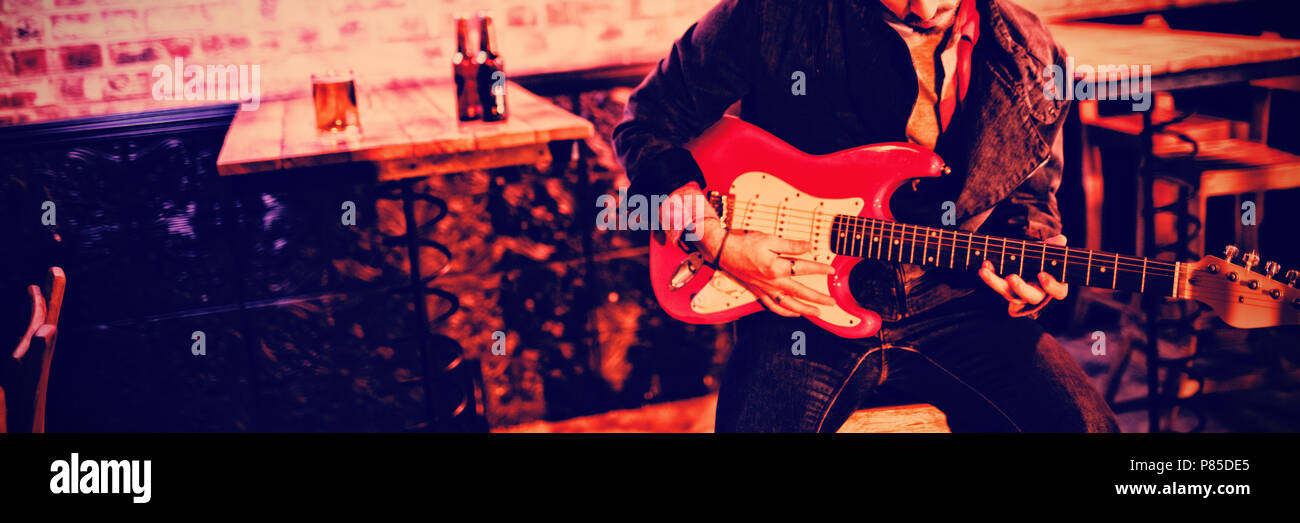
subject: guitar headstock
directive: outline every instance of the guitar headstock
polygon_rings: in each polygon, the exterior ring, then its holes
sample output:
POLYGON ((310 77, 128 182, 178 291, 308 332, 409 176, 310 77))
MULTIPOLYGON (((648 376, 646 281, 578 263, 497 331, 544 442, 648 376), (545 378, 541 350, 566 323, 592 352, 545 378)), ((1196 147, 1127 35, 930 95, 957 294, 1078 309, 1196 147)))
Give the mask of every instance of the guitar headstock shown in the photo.
POLYGON ((1252 251, 1243 255, 1241 265, 1232 262, 1238 251, 1234 245, 1224 250, 1226 259, 1207 255, 1197 262, 1183 264, 1186 270, 1180 277, 1180 298, 1192 299, 1205 304, 1215 311, 1225 323, 1238 328, 1255 328, 1295 324, 1300 324, 1300 289, 1295 288, 1300 272, 1292 270, 1285 273, 1288 283, 1274 279, 1281 267, 1273 262, 1267 262, 1264 273, 1253 270, 1259 262, 1259 256, 1252 251))

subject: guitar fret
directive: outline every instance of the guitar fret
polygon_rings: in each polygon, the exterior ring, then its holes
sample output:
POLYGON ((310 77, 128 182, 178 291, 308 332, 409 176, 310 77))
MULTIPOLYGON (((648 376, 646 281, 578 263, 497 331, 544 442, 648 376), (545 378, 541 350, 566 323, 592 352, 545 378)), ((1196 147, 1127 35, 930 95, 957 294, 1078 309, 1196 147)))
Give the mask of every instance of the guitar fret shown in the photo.
POLYGON ((868 255, 871 256, 873 249, 877 252, 875 257, 878 257, 878 238, 876 230, 877 222, 872 221, 869 231, 869 239, 871 243, 868 244, 868 255))
POLYGON ((902 245, 901 228, 896 224, 891 223, 891 245, 889 253, 890 261, 901 261, 901 255, 902 245), (898 251, 896 260, 893 258, 894 254, 893 249, 893 245, 897 245, 898 251))
POLYGON ((970 256, 973 249, 972 241, 975 235, 968 233, 966 256, 965 267, 968 271, 970 263, 970 256))
POLYGON ((955 268, 955 259, 956 249, 957 235, 957 231, 953 231, 952 246, 950 253, 950 269, 955 268))
POLYGON ((1139 292, 1145 292, 1145 286, 1146 274, 1148 259, 1144 257, 1143 259, 1142 274, 1141 279, 1140 288, 1139 292))
POLYGON ((892 235, 887 233, 885 228, 887 223, 880 223, 881 231, 881 238, 880 245, 877 246, 876 257, 882 260, 887 259, 888 250, 890 243, 889 244, 892 235), (881 248, 886 249, 882 256, 881 248))
POLYGON ((925 242, 923 245, 923 249, 922 264, 926 264, 928 256, 929 238, 928 233, 925 237, 925 242))
POLYGON ((885 224, 882 222, 877 222, 879 229, 875 247, 875 259, 882 259, 881 250, 882 247, 887 247, 887 240, 884 228, 885 224))
POLYGON ((911 246, 909 252, 909 263, 915 263, 915 258, 916 232, 916 226, 913 226, 913 230, 911 242, 911 246))
POLYGON ((860 226, 857 222, 856 217, 851 217, 852 224, 848 240, 849 244, 848 248, 851 254, 856 257, 861 257, 860 244, 857 240, 861 238, 860 226))
POLYGON ((1064 253, 1061 260, 1062 266, 1062 272, 1060 280, 1061 283, 1065 283, 1066 279, 1066 272, 1068 267, 1069 259, 1068 246, 1064 246, 1064 253))
POLYGON ((1086 271, 1085 282, 1085 286, 1090 286, 1091 266, 1092 259, 1093 255, 1093 251, 1089 250, 1088 253, 1088 258, 1086 271))
POLYGON ((1002 246, 1000 258, 999 268, 998 272, 1000 276, 1005 274, 1004 269, 1006 254, 1007 239, 1003 237, 1002 242, 1002 246))
POLYGON ((864 234, 863 239, 864 247, 863 251, 866 258, 871 257, 872 245, 871 241, 873 234, 874 222, 868 220, 864 220, 864 234))
MULTIPOLYGON (((825 250, 841 255, 956 270, 961 266, 969 270, 973 260, 977 267, 990 262, 990 250, 999 242, 998 260, 994 268, 999 276, 1051 273, 1063 284, 1078 276, 1071 275, 1072 265, 1079 265, 1085 272, 1080 285, 1091 287, 1094 270, 1101 279, 1110 271, 1110 289, 1121 290, 1120 271, 1124 272, 1123 290, 1146 292, 1147 280, 1152 277, 1158 286, 1169 276, 1163 261, 1154 267, 1161 270, 1151 273, 1151 259, 1085 249, 1086 257, 1064 245, 1056 246, 1041 241, 1034 249, 1030 240, 981 235, 970 232, 902 223, 856 216, 819 214, 814 210, 813 229, 808 235, 819 260, 825 250), (1035 272, 1032 261, 1025 262, 1031 255, 1037 257, 1038 267, 1035 272), (964 264, 958 261, 959 249, 964 249, 964 264), (821 238, 827 234, 838 237, 834 240, 821 238), (916 259, 918 242, 921 258, 916 259), (1019 252, 1013 248, 1019 243, 1019 252)), ((724 226, 730 224, 729 230, 756 230, 746 221, 757 216, 752 205, 742 209, 735 209, 736 200, 716 198, 713 204, 718 206, 724 226), (739 216, 732 209, 741 211, 739 216)), ((779 208, 783 216, 777 219, 775 236, 782 238, 802 237, 803 232, 785 230, 789 209, 779 208)), ((1187 269, 1175 262, 1170 292, 1176 298, 1188 292, 1179 279, 1187 269)), ((767 230, 767 219, 761 219, 759 229, 767 230)), ((1097 286, 1105 287, 1104 280, 1099 280, 1097 286)))
POLYGON ((882 236, 886 236, 882 240, 885 250, 885 255, 883 260, 889 260, 891 256, 893 236, 892 227, 893 229, 893 224, 889 223, 889 230, 886 235, 883 231, 886 224, 882 224, 882 236))
POLYGON ((897 236, 896 240, 898 249, 896 255, 895 261, 900 262, 902 261, 902 251, 906 237, 905 235, 906 229, 905 225, 901 225, 896 229, 897 236))
POLYGON ((842 216, 837 218, 837 220, 840 224, 839 233, 837 240, 837 251, 841 253, 845 253, 845 242, 847 233, 846 229, 848 225, 842 216))
POLYGON ((1119 255, 1115 255, 1115 265, 1112 276, 1112 289, 1115 289, 1117 284, 1117 279, 1119 271, 1119 255))
POLYGON ((854 256, 854 246, 852 240, 853 228, 852 219, 847 216, 843 218, 843 227, 842 229, 843 233, 841 237, 843 239, 845 255, 854 256))
POLYGON ((859 240, 861 238, 861 234, 859 226, 855 221, 852 228, 852 234, 849 239, 850 245, 849 249, 852 255, 856 257, 861 257, 860 247, 861 247, 859 240))
POLYGON ((871 221, 866 220, 859 218, 863 232, 862 245, 860 249, 863 254, 862 258, 870 258, 871 246, 870 242, 871 236, 871 228, 873 225, 871 221))

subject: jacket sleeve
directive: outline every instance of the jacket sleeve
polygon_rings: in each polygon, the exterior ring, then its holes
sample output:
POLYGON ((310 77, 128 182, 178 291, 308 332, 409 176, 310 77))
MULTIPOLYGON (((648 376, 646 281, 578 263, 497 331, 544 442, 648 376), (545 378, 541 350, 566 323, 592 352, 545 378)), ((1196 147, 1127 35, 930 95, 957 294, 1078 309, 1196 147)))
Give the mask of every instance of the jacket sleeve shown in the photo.
POLYGON ((723 0, 693 25, 674 44, 671 51, 643 81, 630 98, 623 120, 612 133, 614 147, 632 182, 629 194, 667 194, 692 181, 705 185, 701 171, 690 153, 683 146, 717 121, 727 108, 747 93, 758 64, 759 16, 754 0, 723 0))
POLYGON ((1062 229, 1061 218, 1057 203, 1056 194, 1062 180, 1063 156, 1062 132, 1058 129, 1049 158, 1004 200, 995 207, 982 228, 991 233, 1017 238, 1044 240, 1061 234, 1062 229))

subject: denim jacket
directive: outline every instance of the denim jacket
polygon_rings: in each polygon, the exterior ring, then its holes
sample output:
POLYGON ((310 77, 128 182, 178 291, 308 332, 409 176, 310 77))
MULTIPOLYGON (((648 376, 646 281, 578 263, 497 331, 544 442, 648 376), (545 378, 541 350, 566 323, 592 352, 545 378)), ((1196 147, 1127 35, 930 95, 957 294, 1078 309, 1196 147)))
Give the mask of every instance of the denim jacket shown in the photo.
MULTIPOLYGON (((729 107, 739 100, 741 117, 809 154, 825 154, 875 142, 906 141, 906 126, 917 92, 916 74, 906 44, 884 20, 880 0, 723 0, 674 43, 671 51, 636 89, 613 136, 614 146, 632 181, 631 194, 667 194, 693 180, 705 186, 698 166, 684 145, 717 121, 729 107), (802 72, 805 94, 797 95, 791 87, 802 72)), ((1061 226, 1055 196, 1061 177, 1060 131, 1069 103, 1044 95, 1046 68, 1053 64, 1063 67, 1065 54, 1035 15, 1007 0, 978 0, 981 36, 973 51, 969 92, 934 148, 953 171, 940 178, 921 181, 913 189, 901 189, 890 204, 895 216, 902 222, 939 227, 946 202, 953 202, 956 228, 1015 238, 1044 239, 1060 234, 1061 226)), ((906 270, 898 264, 863 260, 849 278, 856 299, 888 321, 900 319, 985 287, 975 274, 944 269, 906 270)))

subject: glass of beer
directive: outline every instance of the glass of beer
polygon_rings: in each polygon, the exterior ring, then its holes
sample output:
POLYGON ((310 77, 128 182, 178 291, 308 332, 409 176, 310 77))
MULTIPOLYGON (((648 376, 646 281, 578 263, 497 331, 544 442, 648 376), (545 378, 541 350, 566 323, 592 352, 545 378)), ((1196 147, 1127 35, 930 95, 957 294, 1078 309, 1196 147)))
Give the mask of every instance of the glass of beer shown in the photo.
POLYGON ((354 135, 360 132, 359 115, 354 77, 352 71, 338 72, 332 70, 319 74, 311 75, 317 129, 323 137, 344 135, 354 135))

